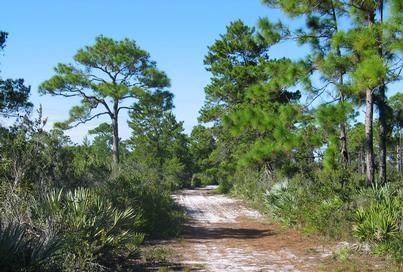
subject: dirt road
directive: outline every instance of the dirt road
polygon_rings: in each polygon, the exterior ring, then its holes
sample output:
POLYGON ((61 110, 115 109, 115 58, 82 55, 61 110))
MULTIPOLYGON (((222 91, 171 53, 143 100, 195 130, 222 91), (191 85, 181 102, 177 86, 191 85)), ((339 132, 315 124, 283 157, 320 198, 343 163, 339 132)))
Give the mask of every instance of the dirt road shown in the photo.
POLYGON ((258 212, 245 206, 241 202, 225 196, 212 193, 212 189, 200 189, 196 190, 186 190, 174 196, 177 202, 185 208, 191 219, 186 226, 183 238, 169 242, 169 246, 176 254, 179 262, 195 271, 325 271, 329 271, 324 263, 332 255, 339 245, 335 244, 327 244, 322 240, 305 236, 296 231, 284 229, 277 225, 269 222, 258 212))

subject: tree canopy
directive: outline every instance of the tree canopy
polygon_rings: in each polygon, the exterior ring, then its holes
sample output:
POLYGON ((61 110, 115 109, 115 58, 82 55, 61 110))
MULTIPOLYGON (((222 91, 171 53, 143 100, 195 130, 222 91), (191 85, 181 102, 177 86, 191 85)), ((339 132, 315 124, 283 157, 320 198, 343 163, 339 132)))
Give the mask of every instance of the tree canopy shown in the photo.
MULTIPOLYGON (((28 86, 24 86, 24 79, 5 79, 5 80, 0 77, 0 115, 3 115, 5 117, 18 116, 18 112, 22 111, 29 112, 33 106, 31 102, 28 102, 31 88, 28 86)), ((6 41, 8 34, 7 32, 0 31, 0 52, 5 48, 6 41)))
POLYGON ((70 118, 66 121, 57 125, 63 128, 70 128, 105 115, 111 119, 111 125, 113 133, 113 158, 115 163, 119 163, 119 144, 118 117, 121 110, 132 109, 126 100, 137 99, 142 93, 162 90, 169 86, 169 80, 165 73, 157 69, 155 62, 151 60, 149 54, 138 46, 135 41, 127 39, 118 41, 102 36, 97 36, 94 45, 85 47, 77 52, 74 57, 75 64, 58 64, 55 69, 55 75, 41 84, 39 88, 41 93, 67 97, 81 97, 81 104, 70 109, 70 118))

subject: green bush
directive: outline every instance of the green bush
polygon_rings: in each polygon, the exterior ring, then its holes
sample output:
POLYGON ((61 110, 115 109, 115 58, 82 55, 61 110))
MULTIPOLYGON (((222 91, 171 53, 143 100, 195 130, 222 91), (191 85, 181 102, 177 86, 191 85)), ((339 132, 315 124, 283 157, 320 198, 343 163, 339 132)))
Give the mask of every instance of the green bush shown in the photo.
POLYGON ((53 225, 58 225, 62 234, 64 243, 64 251, 73 254, 78 258, 88 255, 88 258, 92 257, 101 262, 119 251, 124 251, 130 254, 135 254, 143 240, 144 235, 139 232, 139 222, 141 222, 139 214, 131 208, 121 209, 115 208, 107 198, 90 189, 77 188, 79 189, 65 193, 61 190, 55 190, 49 193, 39 207, 37 213, 42 217, 42 221, 50 220, 53 221, 53 225))
POLYGON ((399 221, 398 215, 399 211, 394 208, 388 203, 371 203, 370 207, 364 208, 359 208, 356 212, 356 224, 354 228, 354 233, 356 237, 363 241, 380 242, 388 240, 395 236, 399 233, 399 221))
POLYGON ((176 236, 181 232, 181 228, 184 221, 184 211, 173 201, 170 191, 152 182, 146 182, 134 174, 130 176, 126 175, 121 175, 116 178, 109 181, 101 188, 102 194, 105 195, 114 206, 122 209, 125 207, 136 207, 142 215, 140 230, 151 238, 162 238, 172 236, 176 236))
POLYGON ((352 188, 344 187, 342 183, 333 181, 338 178, 333 176, 323 180, 319 176, 324 174, 320 172, 311 180, 307 180, 304 175, 297 175, 290 179, 285 179, 281 182, 274 183, 269 190, 266 191, 265 198, 267 208, 272 214, 278 220, 288 225, 296 225, 310 233, 317 232, 333 238, 348 238, 350 233, 352 212, 351 204, 349 200, 352 188))
POLYGON ((237 195, 247 198, 247 199, 257 203, 262 203, 264 200, 264 193, 270 189, 273 184, 273 182, 265 173, 257 171, 253 169, 249 169, 245 168, 236 172, 233 178, 234 180, 234 184, 231 190, 231 192, 237 195))
POLYGON ((403 254, 400 246, 403 244, 402 226, 403 218, 403 212, 402 208, 403 204, 403 190, 399 189, 394 189, 389 185, 380 186, 376 185, 368 190, 363 190, 361 194, 368 199, 366 205, 359 207, 356 211, 354 219, 354 223, 353 233, 359 240, 371 243, 373 246, 375 252, 381 255, 389 255, 401 262, 403 254))
POLYGON ((267 204, 271 212, 275 218, 284 223, 288 225, 297 224, 297 216, 298 211, 297 200, 295 199, 296 195, 294 191, 288 188, 288 183, 276 183, 271 190, 266 192, 266 198, 267 204))
POLYGON ((383 256, 389 256, 393 258, 397 263, 403 263, 403 252, 402 248, 403 242, 403 235, 401 232, 398 234, 394 235, 391 239, 375 244, 373 249, 374 253, 383 256))
POLYGON ((39 233, 31 228, 26 224, 15 223, 9 222, 11 223, 4 224, 0 223, 0 271, 44 271, 48 269, 53 259, 57 257, 60 253, 59 249, 61 244, 59 238, 52 236, 48 236, 43 233, 39 233))

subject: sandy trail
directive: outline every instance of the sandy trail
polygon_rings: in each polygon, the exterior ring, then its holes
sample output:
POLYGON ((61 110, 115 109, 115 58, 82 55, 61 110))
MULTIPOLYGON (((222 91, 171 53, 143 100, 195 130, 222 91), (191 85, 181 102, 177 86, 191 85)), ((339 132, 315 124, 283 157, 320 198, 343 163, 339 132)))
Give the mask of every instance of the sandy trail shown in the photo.
POLYGON ((222 195, 212 194, 210 189, 200 189, 196 190, 186 190, 174 196, 177 202, 184 207, 191 218, 185 229, 183 239, 170 242, 170 246, 180 258, 180 262, 199 271, 318 271, 318 260, 329 256, 333 253, 318 242, 303 236, 294 231, 281 229, 279 226, 267 223, 265 218, 258 212, 245 206, 241 202, 222 195))
POLYGON ((179 268, 172 271, 183 271, 184 267, 190 268, 190 271, 263 271, 267 272, 274 271, 370 271, 389 271, 382 260, 367 256, 360 256, 342 264, 332 257, 336 251, 349 246, 348 243, 331 243, 317 237, 309 237, 297 231, 283 228, 277 224, 272 223, 257 211, 247 207, 240 201, 222 195, 214 194, 212 188, 207 189, 185 190, 173 196, 178 203, 183 206, 191 219, 187 223, 182 237, 178 239, 158 242, 172 249, 175 255, 173 263, 179 264, 179 268))

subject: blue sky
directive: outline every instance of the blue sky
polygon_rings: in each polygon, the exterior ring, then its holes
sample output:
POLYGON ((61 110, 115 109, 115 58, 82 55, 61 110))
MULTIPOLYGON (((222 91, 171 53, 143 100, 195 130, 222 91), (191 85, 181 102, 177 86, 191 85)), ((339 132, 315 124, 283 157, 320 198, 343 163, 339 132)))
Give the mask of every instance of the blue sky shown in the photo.
MULTIPOLYGON (((175 95, 175 113, 178 120, 184 121, 185 130, 188 134, 197 122, 198 112, 204 101, 204 86, 208 84, 210 76, 203 64, 203 59, 207 52, 207 47, 225 31, 225 26, 238 18, 250 25, 255 25, 259 17, 267 17, 275 21, 281 18, 281 13, 263 6, 259 0, 203 0, 199 1, 181 0, 118 0, 114 1, 100 0, 46 0, 36 1, 4 0, 2 4, 2 15, 0 19, 0 29, 9 32, 6 48, 0 58, 2 78, 24 78, 32 88, 31 100, 37 106, 42 103, 44 113, 49 119, 49 127, 55 122, 66 120, 70 106, 77 104, 77 100, 48 96, 40 96, 37 92, 37 87, 40 83, 53 75, 53 68, 58 62, 65 63, 72 62, 72 57, 79 48, 93 44, 95 36, 102 34, 115 39, 129 38, 137 41, 138 45, 149 52, 152 59, 156 61, 159 68, 165 71, 171 79, 171 90, 175 95)), ((98 120, 71 130, 67 134, 76 142, 80 142, 86 134, 88 129, 93 128, 103 120, 98 120)), ((298 57, 303 52, 292 46, 285 44, 273 50, 272 56, 298 57)), ((125 120, 127 115, 122 116, 120 132, 123 138, 129 137, 130 133, 125 120)))

